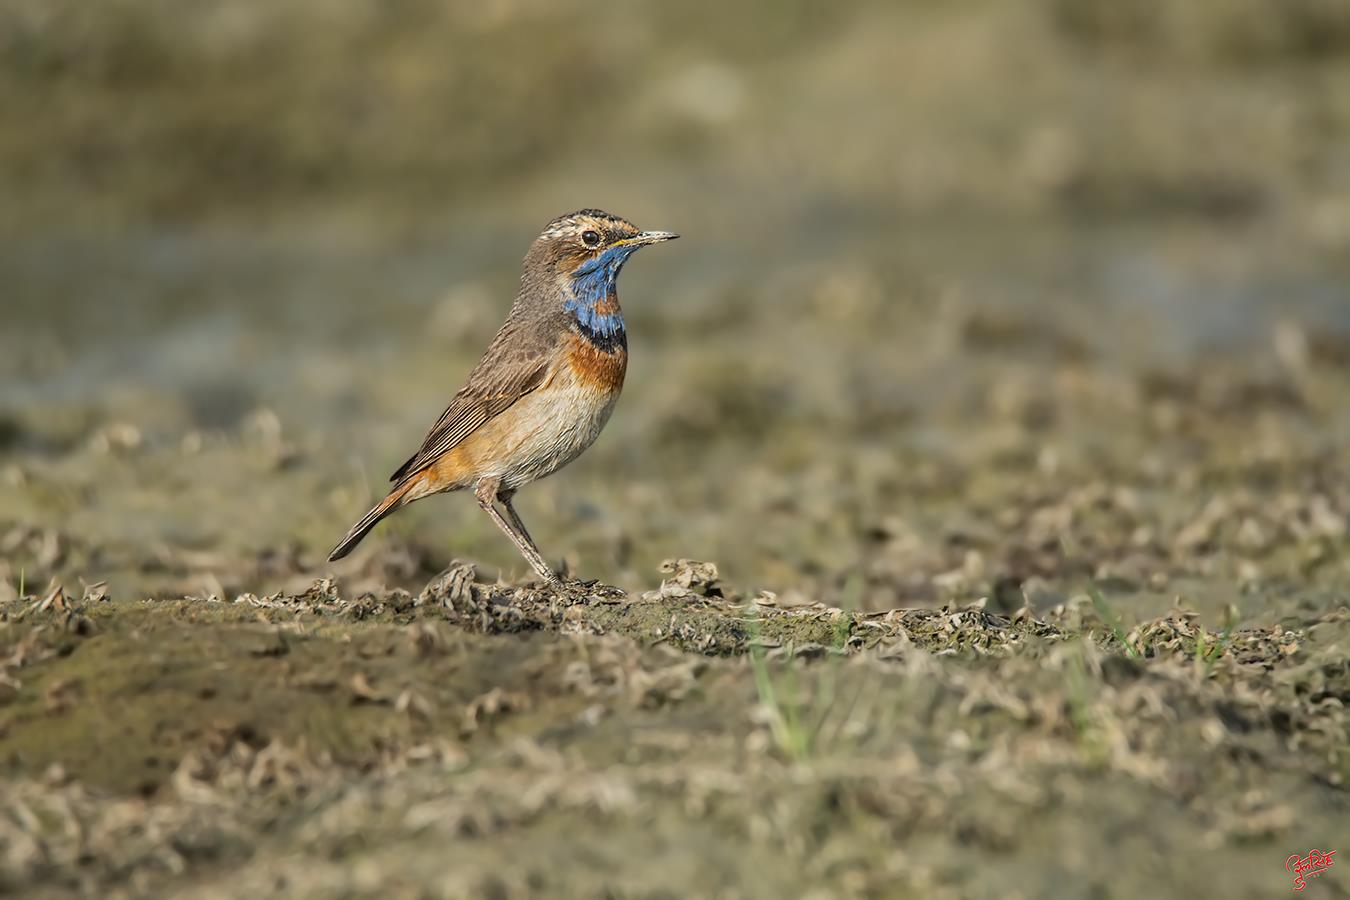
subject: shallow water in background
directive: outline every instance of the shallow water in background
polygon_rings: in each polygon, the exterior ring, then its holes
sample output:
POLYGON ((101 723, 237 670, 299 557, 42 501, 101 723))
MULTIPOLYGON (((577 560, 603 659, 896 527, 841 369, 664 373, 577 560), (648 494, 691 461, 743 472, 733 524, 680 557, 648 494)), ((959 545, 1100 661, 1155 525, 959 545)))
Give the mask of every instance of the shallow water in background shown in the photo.
MULTIPOLYGON (((0 271, 6 272, 6 325, 1 341, 7 377, 0 384, 0 400, 10 411, 48 403, 94 403, 106 389, 164 391, 183 397, 187 426, 227 428, 261 404, 311 428, 337 426, 349 411, 339 397, 316 396, 307 375, 327 365, 348 367, 334 378, 356 382, 362 374, 399 383, 398 356, 447 356, 444 387, 456 381, 492 319, 500 319, 514 296, 518 250, 532 238, 528 225, 486 234, 467 221, 430 230, 411 246, 368 246, 347 240, 189 230, 106 239, 15 241, 0 248, 0 271), (450 321, 428 335, 426 324, 438 315, 450 321), (469 327, 453 334, 456 315, 469 327)), ((624 281, 622 299, 639 324, 652 307, 678 320, 681 304, 715 305, 730 286, 774 281, 787 268, 848 276, 874 263, 958 294, 968 306, 1050 322, 1105 358, 1141 366, 1208 353, 1268 353, 1276 326, 1287 322, 1335 339, 1350 336, 1350 307, 1344 263, 1273 249, 1262 235, 1164 222, 1008 231, 972 223, 941 222, 935 230, 919 221, 834 232, 826 242, 817 240, 815 222, 786 235, 776 227, 769 252, 733 255, 687 230, 681 243, 643 257, 624 281)), ((739 333, 734 323, 721 329, 747 341, 746 353, 776 353, 772 335, 739 333)), ((856 334, 860 355, 886 351, 864 325, 856 334)), ((638 348, 663 338, 638 331, 631 336, 638 348)))

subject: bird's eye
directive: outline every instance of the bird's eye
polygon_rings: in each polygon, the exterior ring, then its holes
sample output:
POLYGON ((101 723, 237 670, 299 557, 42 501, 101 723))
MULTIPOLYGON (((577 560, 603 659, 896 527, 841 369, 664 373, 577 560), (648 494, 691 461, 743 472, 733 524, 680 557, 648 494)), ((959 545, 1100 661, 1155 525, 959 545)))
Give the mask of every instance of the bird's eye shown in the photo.
POLYGON ((595 230, 586 230, 581 236, 583 244, 588 247, 595 247, 599 245, 601 240, 600 236, 595 230))

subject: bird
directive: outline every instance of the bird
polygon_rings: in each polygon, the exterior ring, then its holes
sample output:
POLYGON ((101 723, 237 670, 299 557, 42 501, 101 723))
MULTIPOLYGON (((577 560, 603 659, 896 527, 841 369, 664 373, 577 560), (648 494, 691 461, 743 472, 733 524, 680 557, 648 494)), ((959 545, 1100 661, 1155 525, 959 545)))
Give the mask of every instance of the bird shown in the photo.
POLYGON ((504 321, 482 357, 426 435, 419 449, 389 477, 393 485, 386 496, 357 521, 331 552, 330 563, 347 555, 382 519, 410 503, 438 493, 471 489, 479 506, 516 547, 534 572, 548 585, 559 586, 563 581, 545 560, 512 503, 517 490, 570 464, 595 441, 614 409, 624 382, 628 359, 627 336, 617 293, 617 280, 624 265, 638 249, 679 237, 670 231, 642 231, 627 220, 593 207, 558 216, 545 226, 525 255, 518 293, 504 321))

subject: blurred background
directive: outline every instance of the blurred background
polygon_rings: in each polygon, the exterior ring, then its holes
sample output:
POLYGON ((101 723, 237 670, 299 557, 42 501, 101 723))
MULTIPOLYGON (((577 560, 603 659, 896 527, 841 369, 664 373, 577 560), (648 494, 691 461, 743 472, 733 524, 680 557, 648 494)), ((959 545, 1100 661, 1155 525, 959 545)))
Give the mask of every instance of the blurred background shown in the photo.
POLYGON ((733 585, 831 601, 855 575, 871 609, 985 595, 1004 607, 1053 602, 1091 579, 1163 609, 1182 593, 1200 607, 1238 583, 1256 611, 1286 596, 1299 603, 1343 574, 1350 347, 1350 5, 1336 0, 1072 0, 808 3, 798 0, 578 3, 537 0, 235 0, 4 0, 0 23, 0 581, 108 580, 120 596, 280 591, 333 569, 357 584, 420 584, 455 557, 524 577, 516 552, 463 497, 430 499, 387 521, 351 560, 332 568, 322 558, 419 440, 490 338, 511 301, 527 244, 553 215, 592 205, 685 237, 629 265, 621 286, 633 355, 625 396, 601 441, 572 467, 521 495, 521 510, 547 554, 589 577, 645 588, 665 557, 715 559, 733 585))

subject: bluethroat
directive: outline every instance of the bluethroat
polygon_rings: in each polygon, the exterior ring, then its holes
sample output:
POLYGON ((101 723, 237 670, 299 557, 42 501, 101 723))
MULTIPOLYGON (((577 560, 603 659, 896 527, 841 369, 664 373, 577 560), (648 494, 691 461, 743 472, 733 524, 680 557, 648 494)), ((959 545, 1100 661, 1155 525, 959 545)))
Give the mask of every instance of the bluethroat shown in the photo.
POLYGON ((426 436, 419 450, 392 474, 393 489, 352 527, 328 557, 332 562, 348 554, 381 519, 410 502, 441 492, 472 488, 478 503, 499 529, 509 537, 538 576, 553 585, 561 580, 546 562, 511 503, 517 490, 564 467, 592 444, 610 417, 623 385, 627 363, 627 340, 616 287, 620 270, 633 253, 644 246, 677 238, 673 232, 641 231, 626 220, 592 208, 557 217, 546 226, 525 257, 519 292, 504 322, 477 365, 426 436))

